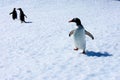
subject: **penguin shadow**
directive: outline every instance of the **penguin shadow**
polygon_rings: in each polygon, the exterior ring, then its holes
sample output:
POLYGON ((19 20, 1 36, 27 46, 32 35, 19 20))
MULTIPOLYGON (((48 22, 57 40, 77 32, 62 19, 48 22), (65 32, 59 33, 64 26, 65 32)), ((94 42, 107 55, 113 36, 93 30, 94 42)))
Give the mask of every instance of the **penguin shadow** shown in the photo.
POLYGON ((120 0, 116 0, 114 1, 119 1, 120 3, 120 0))
POLYGON ((25 23, 34 23, 30 21, 29 21, 25 21, 25 23))
POLYGON ((107 52, 102 52, 104 53, 100 52, 88 51, 86 53, 87 56, 92 57, 109 57, 113 55, 111 54, 110 54, 107 52))

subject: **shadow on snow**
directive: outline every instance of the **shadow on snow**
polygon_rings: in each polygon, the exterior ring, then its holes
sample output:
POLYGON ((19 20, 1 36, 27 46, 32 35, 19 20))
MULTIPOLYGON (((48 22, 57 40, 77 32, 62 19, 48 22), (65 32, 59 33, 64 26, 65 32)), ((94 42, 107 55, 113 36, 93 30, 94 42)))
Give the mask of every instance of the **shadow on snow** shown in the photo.
POLYGON ((87 56, 95 57, 93 56, 100 57, 108 57, 113 55, 111 54, 110 54, 107 52, 102 52, 104 53, 100 52, 88 51, 86 53, 87 56))
POLYGON ((31 21, 27 21, 29 22, 25 21, 25 23, 33 23, 31 21))

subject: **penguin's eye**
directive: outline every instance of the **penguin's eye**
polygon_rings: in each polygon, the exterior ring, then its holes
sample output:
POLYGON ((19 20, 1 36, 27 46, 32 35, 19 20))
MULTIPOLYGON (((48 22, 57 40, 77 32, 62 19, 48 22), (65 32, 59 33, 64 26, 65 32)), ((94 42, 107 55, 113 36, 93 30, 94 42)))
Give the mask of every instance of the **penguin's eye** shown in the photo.
POLYGON ((71 20, 74 22, 77 20, 75 19, 71 20))
POLYGON ((75 18, 72 20, 75 21, 77 19, 75 18))
POLYGON ((75 21, 77 21, 77 18, 72 19, 75 21))

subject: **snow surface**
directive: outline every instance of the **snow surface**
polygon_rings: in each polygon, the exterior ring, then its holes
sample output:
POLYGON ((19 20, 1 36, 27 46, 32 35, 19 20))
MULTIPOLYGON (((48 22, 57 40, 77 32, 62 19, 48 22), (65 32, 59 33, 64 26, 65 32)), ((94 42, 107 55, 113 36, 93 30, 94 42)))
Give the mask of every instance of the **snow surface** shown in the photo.
POLYGON ((120 24, 120 1, 116 0, 50 0, 0 0, 0 57, 0 80, 120 80, 120 24), (76 28, 74 23, 68 23, 68 21, 74 17, 78 17, 81 19, 82 23, 86 30, 90 31, 94 36, 96 40, 91 40, 91 38, 87 37, 87 55, 80 54, 80 51, 74 51, 73 48, 74 48, 73 41, 68 35, 70 31, 76 28), (21 24, 19 20, 13 21, 9 14, 15 6, 17 8, 21 7, 26 15, 29 17, 25 20, 33 23, 25 23, 21 24))

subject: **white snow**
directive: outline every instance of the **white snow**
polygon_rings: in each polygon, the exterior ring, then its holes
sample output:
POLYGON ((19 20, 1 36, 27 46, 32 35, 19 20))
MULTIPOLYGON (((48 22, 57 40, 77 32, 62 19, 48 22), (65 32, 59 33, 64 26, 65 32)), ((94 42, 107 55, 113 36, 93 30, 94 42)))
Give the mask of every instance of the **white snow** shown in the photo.
POLYGON ((120 1, 116 0, 50 0, 1 0, 0 3, 0 60, 0 80, 120 80, 120 23, 120 1), (77 52, 73 50, 74 47, 72 37, 69 37, 68 35, 70 31, 76 28, 76 25, 73 23, 68 23, 68 21, 75 17, 81 18, 82 23, 86 30, 90 31, 94 36, 96 40, 91 40, 91 38, 87 37, 87 55, 81 54, 79 50, 77 52), (13 21, 10 14, 14 7, 17 8, 21 7, 28 18, 25 20, 33 23, 23 23, 22 25, 18 18, 18 20, 13 21))

